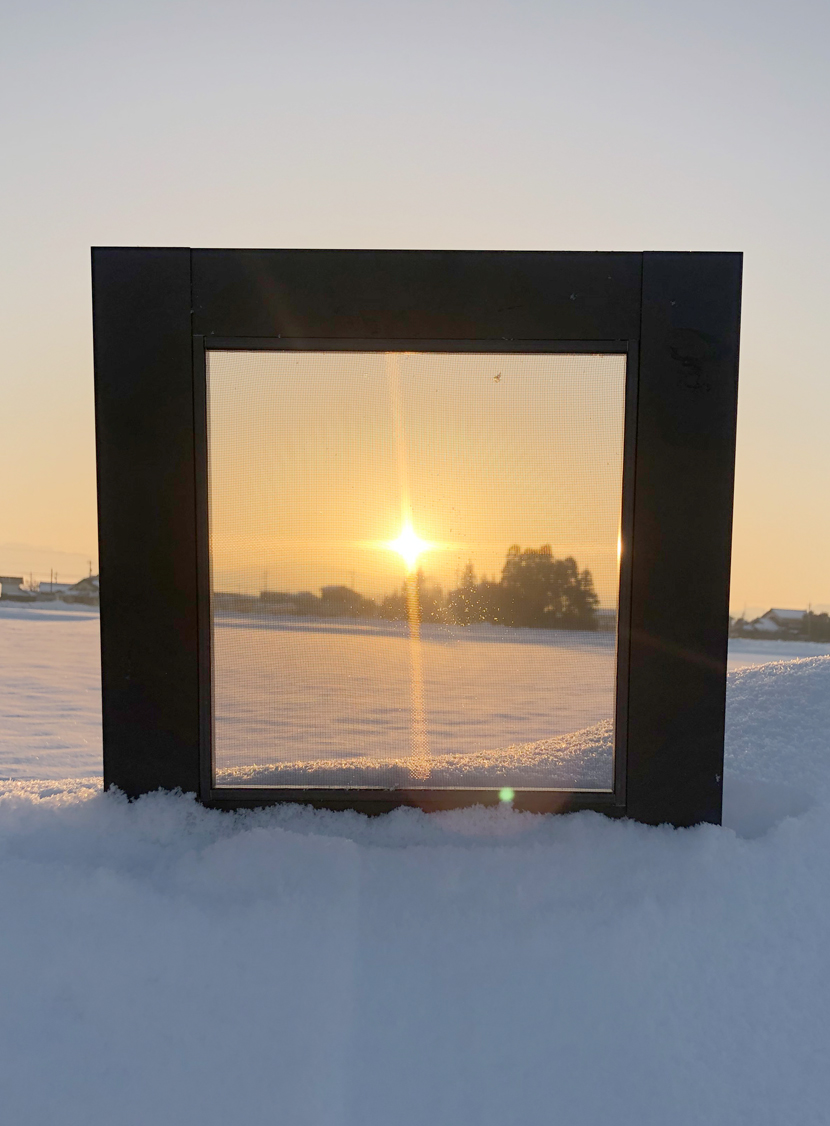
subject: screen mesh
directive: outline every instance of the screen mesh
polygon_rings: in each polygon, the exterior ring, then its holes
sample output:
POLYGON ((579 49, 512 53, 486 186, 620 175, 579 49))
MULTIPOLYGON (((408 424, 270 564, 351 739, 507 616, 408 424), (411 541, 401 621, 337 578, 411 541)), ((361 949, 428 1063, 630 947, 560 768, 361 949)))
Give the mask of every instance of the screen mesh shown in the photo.
POLYGON ((208 439, 213 642, 214 782, 218 787, 612 789, 617 613, 626 357, 618 355, 212 351, 208 353, 208 439))

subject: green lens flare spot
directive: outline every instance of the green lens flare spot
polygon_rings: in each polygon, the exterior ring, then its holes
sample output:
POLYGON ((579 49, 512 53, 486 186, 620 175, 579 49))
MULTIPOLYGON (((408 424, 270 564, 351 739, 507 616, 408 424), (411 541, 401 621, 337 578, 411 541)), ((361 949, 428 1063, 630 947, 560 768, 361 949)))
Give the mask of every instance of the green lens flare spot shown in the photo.
POLYGON ((499 801, 505 803, 509 803, 513 801, 515 796, 514 789, 506 787, 499 790, 499 801))

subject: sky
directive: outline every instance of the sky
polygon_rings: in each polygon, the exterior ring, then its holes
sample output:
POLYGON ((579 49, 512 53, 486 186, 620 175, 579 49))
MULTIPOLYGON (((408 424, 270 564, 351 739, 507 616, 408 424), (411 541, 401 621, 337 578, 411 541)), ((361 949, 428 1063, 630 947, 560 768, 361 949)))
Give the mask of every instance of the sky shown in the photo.
POLYGON ((828 143, 830 8, 825 4, 697 0, 693 3, 457 0, 337 3, 234 2, 48 3, 31 0, 0 11, 0 142, 2 146, 0 292, 0 570, 48 572, 52 556, 81 576, 96 553, 89 246, 102 245, 628 250, 742 250, 745 263, 732 609, 830 605, 830 459, 827 455, 830 384, 824 325, 830 305, 828 143))

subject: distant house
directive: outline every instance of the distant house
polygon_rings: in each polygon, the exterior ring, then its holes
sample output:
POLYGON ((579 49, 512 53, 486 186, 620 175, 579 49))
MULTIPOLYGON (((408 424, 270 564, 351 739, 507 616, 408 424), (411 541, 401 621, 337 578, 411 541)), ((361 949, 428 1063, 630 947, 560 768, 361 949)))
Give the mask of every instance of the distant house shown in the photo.
POLYGON ((35 594, 29 590, 23 589, 22 585, 24 580, 22 576, 0 576, 0 599, 6 601, 27 602, 35 600, 35 594))
POLYGON ((801 610, 778 608, 772 608, 759 617, 747 622, 740 619, 736 622, 734 632, 739 636, 765 637, 771 639, 797 638, 803 636, 809 615, 807 610, 801 610))
POLYGON ((259 600, 266 605, 269 611, 273 613, 298 613, 298 595, 293 593, 280 591, 264 590, 259 593, 259 600))
POLYGON ((350 587, 342 585, 329 585, 321 587, 318 612, 323 616, 342 617, 376 617, 378 613, 378 606, 373 600, 362 595, 350 587))
POLYGON ((83 579, 75 583, 40 582, 36 590, 23 587, 23 578, 18 576, 0 576, 0 600, 20 602, 47 602, 58 601, 88 605, 99 605, 99 577, 95 575, 83 579))
POLYGON ((99 605, 99 575, 91 575, 70 586, 66 592, 58 596, 65 601, 93 605, 99 605))
POLYGON ((798 633, 802 628, 807 615, 807 610, 772 608, 753 623, 756 627, 763 623, 769 623, 773 628, 785 633, 798 633))
POLYGON ((321 588, 321 593, 319 597, 308 591, 290 592, 262 590, 259 596, 260 603, 267 613, 278 615, 292 615, 309 617, 357 617, 366 616, 373 617, 377 615, 377 607, 375 603, 349 587, 338 585, 329 585, 321 588))
POLYGON ((269 613, 279 615, 307 615, 314 612, 318 599, 310 592, 292 592, 270 591, 265 590, 260 593, 259 598, 265 610, 269 613))
POLYGON ((36 597, 38 601, 57 601, 87 605, 99 605, 99 577, 95 575, 83 579, 75 583, 41 582, 38 587, 36 597))

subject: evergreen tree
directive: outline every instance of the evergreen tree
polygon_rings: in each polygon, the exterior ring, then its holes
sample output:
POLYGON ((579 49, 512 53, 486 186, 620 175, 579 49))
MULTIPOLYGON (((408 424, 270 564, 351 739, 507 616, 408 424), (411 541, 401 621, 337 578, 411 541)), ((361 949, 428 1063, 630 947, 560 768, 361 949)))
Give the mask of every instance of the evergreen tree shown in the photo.
POLYGON ((553 628, 596 629, 596 609, 599 604, 590 571, 586 569, 581 571, 572 557, 561 559, 555 558, 550 544, 544 544, 539 549, 527 548, 523 550, 517 545, 511 545, 502 571, 501 586, 504 592, 503 612, 505 624, 553 628))

